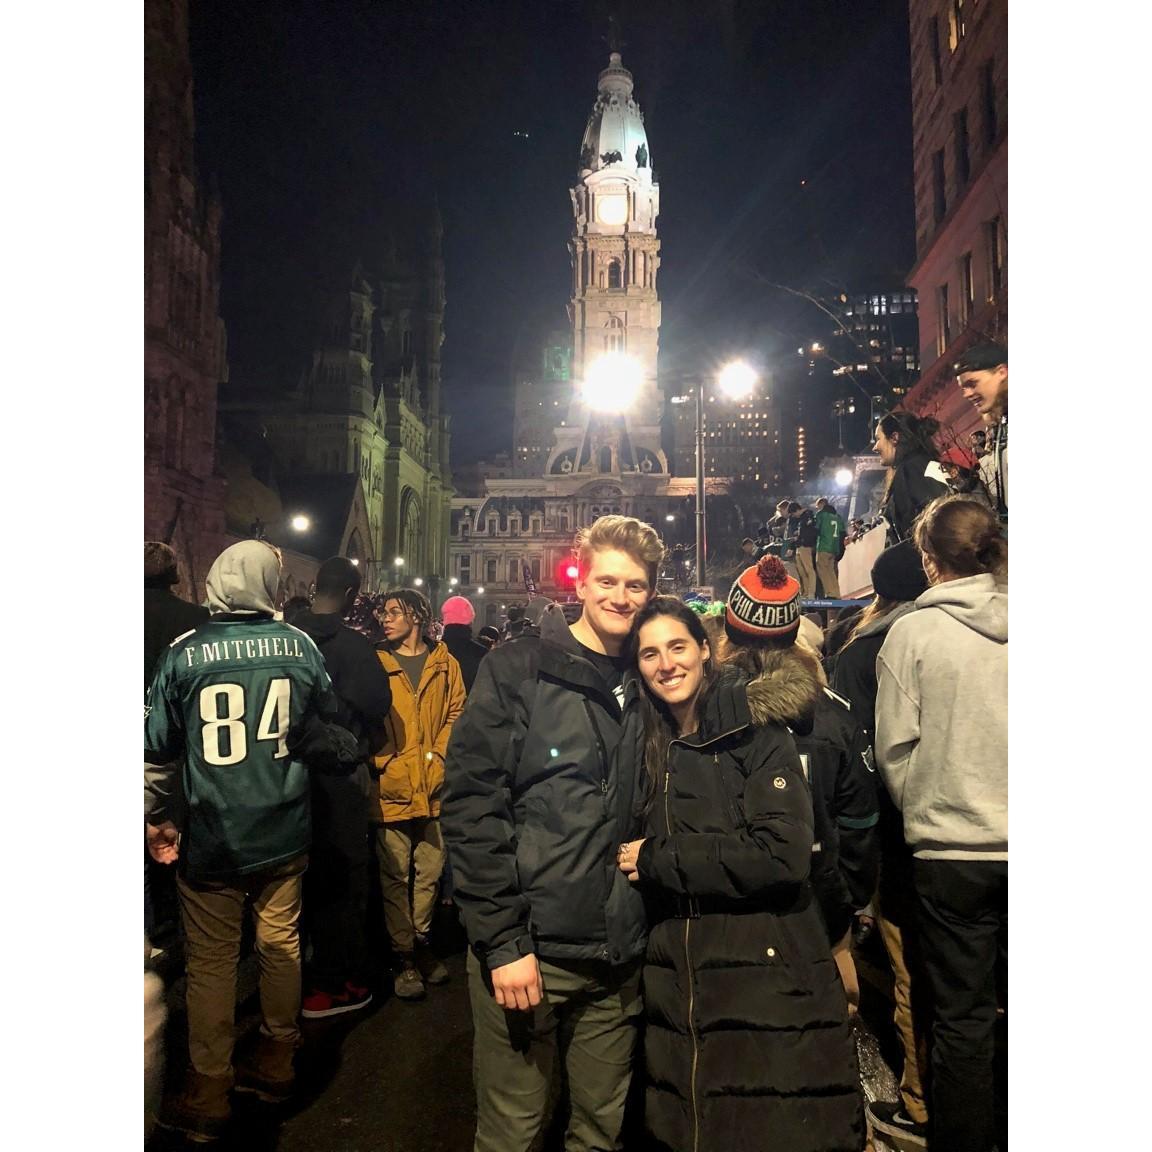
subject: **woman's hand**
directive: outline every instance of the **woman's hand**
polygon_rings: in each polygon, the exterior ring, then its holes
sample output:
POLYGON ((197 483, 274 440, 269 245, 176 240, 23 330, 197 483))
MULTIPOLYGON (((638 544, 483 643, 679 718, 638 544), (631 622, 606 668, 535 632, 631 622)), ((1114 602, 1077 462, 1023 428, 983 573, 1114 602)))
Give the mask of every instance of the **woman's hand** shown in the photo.
POLYGON ((646 840, 642 839, 621 844, 618 850, 617 861, 619 869, 623 872, 630 882, 636 883, 639 878, 637 866, 638 858, 641 847, 646 840))

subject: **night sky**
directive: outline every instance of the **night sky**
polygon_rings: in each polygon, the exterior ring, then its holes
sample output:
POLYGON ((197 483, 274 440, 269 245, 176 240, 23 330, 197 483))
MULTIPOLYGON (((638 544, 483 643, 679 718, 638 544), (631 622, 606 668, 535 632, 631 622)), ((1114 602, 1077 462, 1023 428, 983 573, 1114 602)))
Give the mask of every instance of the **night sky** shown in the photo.
POLYGON ((544 325, 565 327, 569 287, 570 187, 599 72, 608 62, 608 15, 619 12, 623 62, 633 73, 661 192, 661 374, 694 370, 732 353, 753 354, 768 366, 795 353, 798 336, 826 331, 827 320, 771 283, 822 294, 898 286, 914 260, 907 0, 435 0, 191 0, 191 23, 199 161, 224 201, 222 312, 227 326, 233 387, 288 385, 299 378, 316 337, 319 299, 380 242, 392 201, 436 196, 445 222, 446 306, 444 401, 453 418, 453 457, 457 462, 510 447, 512 361, 515 347, 544 325))

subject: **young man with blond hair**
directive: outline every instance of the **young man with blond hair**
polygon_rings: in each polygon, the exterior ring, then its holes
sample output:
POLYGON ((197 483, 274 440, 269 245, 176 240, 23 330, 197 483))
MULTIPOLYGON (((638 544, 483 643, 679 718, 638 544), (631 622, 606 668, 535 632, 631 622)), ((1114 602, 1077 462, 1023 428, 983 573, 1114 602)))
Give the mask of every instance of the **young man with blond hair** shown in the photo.
POLYGON ((605 515, 577 535, 579 618, 569 627, 558 604, 546 609, 539 632, 498 648, 485 657, 448 749, 442 822, 454 872, 454 896, 470 941, 469 986, 474 1026, 474 1074, 478 1115, 474 1152, 526 1152, 543 1125, 555 1059, 563 1061, 571 1104, 565 1149, 618 1149, 641 1012, 640 967, 647 935, 641 896, 615 866, 617 844, 637 838, 643 730, 635 682, 625 686, 623 648, 634 617, 652 596, 664 547, 652 527, 632 517, 605 515))

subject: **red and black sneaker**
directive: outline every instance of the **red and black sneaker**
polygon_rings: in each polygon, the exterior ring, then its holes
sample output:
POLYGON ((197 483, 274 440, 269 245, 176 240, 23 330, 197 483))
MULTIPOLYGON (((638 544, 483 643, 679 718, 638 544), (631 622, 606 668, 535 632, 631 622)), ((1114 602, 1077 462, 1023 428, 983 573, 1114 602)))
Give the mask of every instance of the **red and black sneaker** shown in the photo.
POLYGON ((303 998, 301 1014, 304 1018, 312 1019, 323 1018, 359 1010, 371 1003, 372 995, 368 989, 348 982, 340 992, 333 993, 315 989, 303 998))

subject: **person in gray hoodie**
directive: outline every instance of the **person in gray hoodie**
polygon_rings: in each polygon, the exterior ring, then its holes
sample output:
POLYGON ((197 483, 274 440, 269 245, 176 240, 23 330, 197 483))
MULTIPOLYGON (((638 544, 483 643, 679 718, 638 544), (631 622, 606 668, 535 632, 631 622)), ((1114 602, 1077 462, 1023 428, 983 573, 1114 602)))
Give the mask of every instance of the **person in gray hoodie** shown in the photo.
POLYGON ((933 500, 916 522, 913 536, 931 587, 916 600, 916 610, 893 623, 878 657, 875 751, 882 777, 902 817, 905 837, 912 854, 920 936, 933 1004, 929 1143, 935 1152, 989 1152, 996 1142, 998 1123, 994 1066, 997 974, 1006 970, 1008 847, 1007 806, 1007 546, 994 511, 966 497, 950 496, 933 500))

